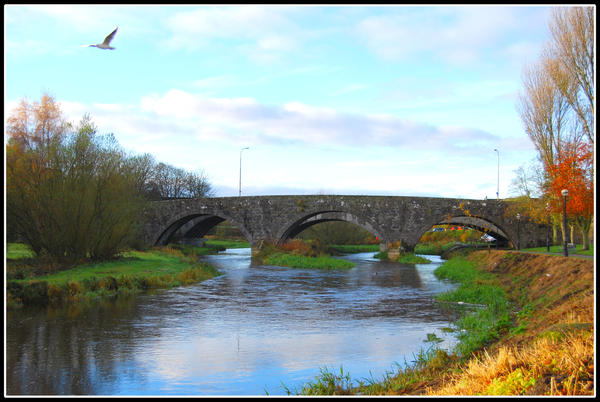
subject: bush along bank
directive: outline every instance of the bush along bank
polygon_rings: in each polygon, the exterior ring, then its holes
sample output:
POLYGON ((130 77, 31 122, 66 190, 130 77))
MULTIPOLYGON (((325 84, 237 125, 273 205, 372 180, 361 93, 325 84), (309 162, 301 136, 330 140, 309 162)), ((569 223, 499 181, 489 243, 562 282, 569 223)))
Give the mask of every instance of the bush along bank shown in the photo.
POLYGON ((305 395, 342 394, 365 395, 594 395, 594 389, 594 269, 593 262, 584 259, 495 251, 475 251, 468 256, 450 260, 443 264, 435 274, 461 283, 456 290, 439 296, 438 301, 443 304, 461 306, 465 312, 455 326, 460 331, 458 346, 451 352, 435 348, 419 353, 413 364, 395 373, 387 373, 383 379, 352 382, 349 373, 336 374, 325 370, 311 383, 296 392, 305 395))
POLYGON ((43 275, 36 275, 27 262, 9 262, 7 272, 7 309, 14 309, 26 306, 59 306, 65 304, 92 301, 97 299, 137 293, 157 289, 188 285, 221 275, 211 264, 198 262, 196 255, 192 252, 186 256, 179 250, 167 247, 145 251, 132 251, 125 253, 123 257, 112 261, 86 264, 43 275))

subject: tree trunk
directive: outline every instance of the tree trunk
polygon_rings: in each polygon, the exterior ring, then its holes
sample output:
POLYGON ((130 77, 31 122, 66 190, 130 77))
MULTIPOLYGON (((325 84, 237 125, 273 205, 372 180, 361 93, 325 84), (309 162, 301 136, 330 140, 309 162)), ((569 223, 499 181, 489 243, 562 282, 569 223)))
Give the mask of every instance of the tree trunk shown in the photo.
POLYGON ((583 245, 582 250, 589 250, 590 244, 589 236, 588 234, 589 230, 583 229, 582 230, 582 235, 583 245))
POLYGON ((566 225, 563 223, 561 223, 562 241, 561 245, 563 245, 568 242, 568 230, 567 228, 568 224, 566 225))
POLYGON ((572 244, 574 243, 574 226, 573 224, 569 224, 569 243, 572 244))
POLYGON ((584 250, 589 250, 590 244, 590 231, 592 222, 591 219, 580 218, 576 223, 581 232, 582 237, 583 249, 584 250))

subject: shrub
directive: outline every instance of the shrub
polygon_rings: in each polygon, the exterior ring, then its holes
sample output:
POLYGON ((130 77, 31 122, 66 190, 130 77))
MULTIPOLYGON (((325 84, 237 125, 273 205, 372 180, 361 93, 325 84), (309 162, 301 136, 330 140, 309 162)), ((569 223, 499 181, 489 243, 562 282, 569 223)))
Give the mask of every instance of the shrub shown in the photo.
POLYGON ((134 289, 135 287, 135 281, 128 275, 121 275, 117 280, 117 285, 119 289, 124 289, 122 288, 130 289, 134 289))
POLYGON ((47 289, 48 299, 49 304, 54 305, 56 305, 62 302, 64 298, 64 289, 61 287, 55 284, 49 284, 47 289))
POLYGON ((48 286, 46 281, 31 281, 24 285, 22 289, 21 297, 20 297, 24 305, 33 305, 35 304, 46 305, 48 301, 48 295, 47 288, 48 286))

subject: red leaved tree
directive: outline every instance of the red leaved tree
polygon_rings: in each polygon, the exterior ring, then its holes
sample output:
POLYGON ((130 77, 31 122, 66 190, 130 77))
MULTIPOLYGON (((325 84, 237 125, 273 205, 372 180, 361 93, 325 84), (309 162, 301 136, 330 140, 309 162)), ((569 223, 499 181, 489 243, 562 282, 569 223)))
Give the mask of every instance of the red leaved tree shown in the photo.
MULTIPOLYGON (((582 231, 584 249, 589 249, 589 232, 593 218, 594 210, 593 165, 593 149, 589 143, 582 144, 567 144, 553 165, 546 165, 546 170, 549 175, 549 185, 547 189, 547 194, 551 200, 551 207, 555 213, 563 213, 563 198, 560 192, 564 189, 568 190, 568 196, 566 206, 567 217, 582 231)), ((564 234, 567 228, 563 228, 564 234)))

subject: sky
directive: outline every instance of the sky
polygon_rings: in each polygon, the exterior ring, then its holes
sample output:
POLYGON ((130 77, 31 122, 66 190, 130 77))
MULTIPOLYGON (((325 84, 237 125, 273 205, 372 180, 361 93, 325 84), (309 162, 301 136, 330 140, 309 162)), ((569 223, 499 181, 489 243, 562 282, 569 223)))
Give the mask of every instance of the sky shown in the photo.
POLYGON ((246 5, 181 6, 55 5, 4 5, 4 77, 5 119, 20 100, 38 101, 45 92, 55 98, 68 120, 76 123, 88 113, 101 134, 113 133, 121 146, 133 154, 151 153, 157 161, 206 175, 217 196, 233 196, 242 195, 269 195, 316 194, 417 196, 481 199, 512 196, 510 185, 516 170, 536 158, 535 147, 524 131, 517 107, 523 69, 537 60, 550 35, 548 28, 552 6, 491 5, 471 6, 360 6, 246 5), (111 50, 82 46, 100 42, 117 26, 111 50))

